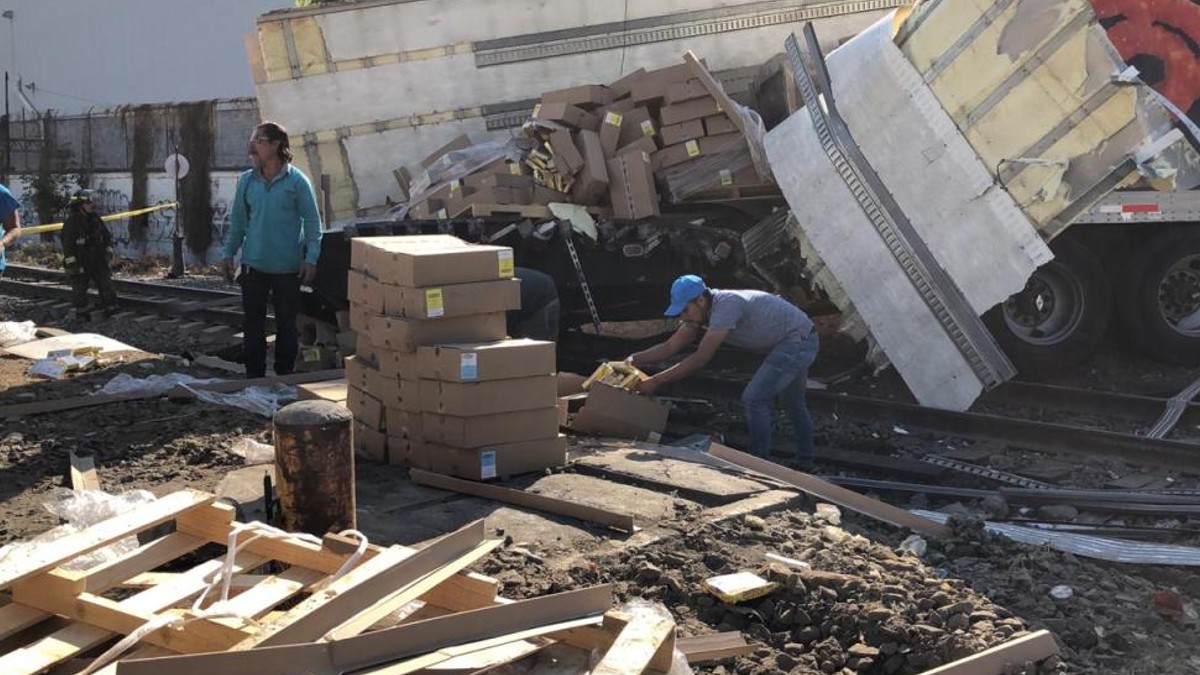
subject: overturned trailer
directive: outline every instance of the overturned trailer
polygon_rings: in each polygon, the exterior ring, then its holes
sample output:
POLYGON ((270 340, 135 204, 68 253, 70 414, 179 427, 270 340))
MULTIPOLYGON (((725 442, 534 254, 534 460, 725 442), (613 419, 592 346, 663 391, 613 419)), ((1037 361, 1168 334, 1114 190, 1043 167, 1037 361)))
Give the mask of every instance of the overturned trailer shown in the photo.
MULTIPOLYGON (((772 57, 787 37, 815 17, 820 49, 828 51, 899 3, 792 2, 715 6, 689 1, 660 14, 597 23, 581 9, 545 16, 521 4, 499 18, 489 2, 371 2, 263 16, 251 50, 262 111, 300 133, 302 164, 322 179, 326 210, 349 228, 331 235, 320 267, 325 311, 344 301, 344 236, 378 233, 450 231, 470 238, 514 245, 520 264, 543 268, 559 279, 571 323, 657 316, 661 292, 675 274, 686 271, 710 275, 715 284, 756 284, 788 292, 803 283, 806 304, 843 311, 851 334, 872 340, 878 362, 893 361, 923 403, 955 408, 966 407, 980 390, 1012 375, 1013 367, 1065 365, 1087 357, 1116 315, 1137 346, 1158 358, 1200 361, 1200 240, 1196 229, 1195 155, 1160 104, 1173 102, 1180 123, 1190 109, 1184 71, 1149 72, 1150 56, 1188 48, 1180 30, 1152 32, 1157 24, 1115 2, 1084 2, 925 2, 892 15, 831 54, 827 72, 812 49, 808 59, 772 57), (638 67, 668 64, 689 47, 700 53, 734 100, 762 113, 770 167, 787 194, 666 199, 655 216, 626 220, 601 212, 590 235, 552 214, 514 212, 508 217, 429 211, 419 220, 396 220, 415 195, 409 192, 427 170, 417 159, 467 130, 479 144, 516 136, 543 90, 613 81, 638 67), (832 105, 843 128, 842 148, 880 180, 866 203, 812 115, 832 105), (1142 79, 1149 77, 1169 97, 1156 102, 1142 79), (1119 55, 1100 26, 1119 32, 1119 55), (1120 55, 1148 71, 1129 70, 1120 55), (893 224, 879 228, 880 208, 893 224)), ((669 149, 659 129, 655 148, 669 149)), ((577 140, 584 127, 567 124, 577 140)))

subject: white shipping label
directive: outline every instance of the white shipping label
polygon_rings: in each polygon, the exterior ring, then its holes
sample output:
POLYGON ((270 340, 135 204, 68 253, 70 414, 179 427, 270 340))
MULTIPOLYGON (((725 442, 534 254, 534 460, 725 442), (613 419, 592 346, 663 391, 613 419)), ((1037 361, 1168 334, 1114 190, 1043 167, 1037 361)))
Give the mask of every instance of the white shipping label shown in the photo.
POLYGON ((467 381, 473 381, 478 379, 477 353, 463 353, 460 358, 460 379, 467 381))
POLYGON ((480 459, 480 475, 481 479, 489 479, 497 477, 497 465, 496 450, 481 452, 480 459))

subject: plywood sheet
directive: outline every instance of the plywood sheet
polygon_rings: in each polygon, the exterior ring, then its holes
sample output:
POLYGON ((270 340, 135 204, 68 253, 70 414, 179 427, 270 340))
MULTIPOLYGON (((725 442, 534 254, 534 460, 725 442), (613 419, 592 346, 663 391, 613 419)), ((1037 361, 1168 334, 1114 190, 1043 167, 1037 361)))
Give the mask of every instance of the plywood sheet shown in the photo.
POLYGON ((93 347, 101 349, 101 353, 136 351, 141 351, 136 348, 99 334, 79 333, 47 338, 14 346, 0 351, 20 357, 33 360, 47 358, 48 353, 57 350, 87 348, 93 347))

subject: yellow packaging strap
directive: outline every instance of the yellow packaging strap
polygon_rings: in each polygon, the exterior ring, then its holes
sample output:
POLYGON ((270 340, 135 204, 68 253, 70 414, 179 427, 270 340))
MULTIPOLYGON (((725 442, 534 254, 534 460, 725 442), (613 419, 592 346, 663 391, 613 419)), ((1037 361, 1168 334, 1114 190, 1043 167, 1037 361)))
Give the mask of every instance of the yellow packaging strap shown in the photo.
MULTIPOLYGON (((141 209, 114 214, 102 216, 102 220, 106 222, 125 219, 157 211, 176 207, 179 203, 171 202, 141 209)), ((58 231, 64 226, 62 222, 21 228, 22 235, 35 234, 58 231)))

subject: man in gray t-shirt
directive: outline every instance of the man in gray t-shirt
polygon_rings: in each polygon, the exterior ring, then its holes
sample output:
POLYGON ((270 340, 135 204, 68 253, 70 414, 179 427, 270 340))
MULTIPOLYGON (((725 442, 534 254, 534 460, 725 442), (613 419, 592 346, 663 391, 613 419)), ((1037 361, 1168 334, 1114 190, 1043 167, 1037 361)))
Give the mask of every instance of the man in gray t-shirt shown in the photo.
POLYGON ((812 321, 804 312, 779 296, 755 290, 710 290, 699 276, 685 274, 672 284, 671 302, 665 316, 682 318, 681 326, 667 341, 628 357, 634 365, 660 362, 683 350, 703 333, 696 351, 677 364, 653 376, 637 388, 644 393, 652 393, 662 386, 685 378, 706 366, 723 342, 765 355, 764 361, 744 390, 742 396, 754 454, 767 459, 772 451, 773 401, 779 397, 794 427, 796 442, 795 464, 802 469, 811 468, 813 459, 812 422, 805 401, 807 373, 819 350, 819 339, 812 321))

